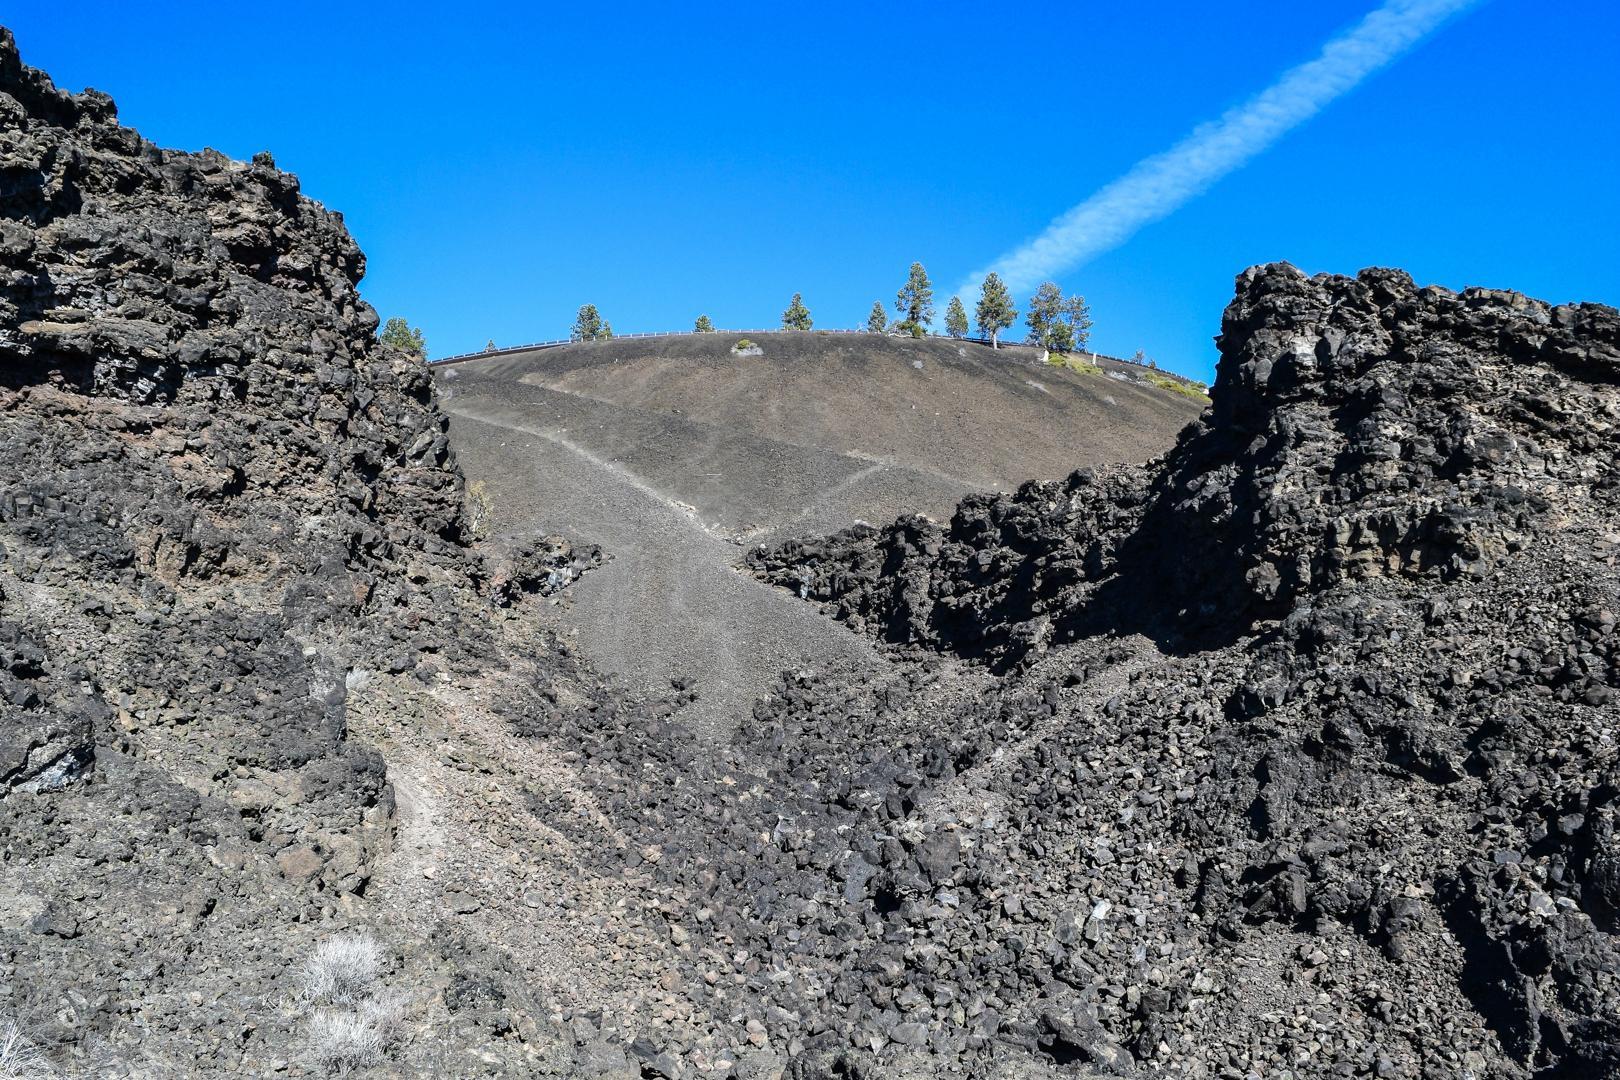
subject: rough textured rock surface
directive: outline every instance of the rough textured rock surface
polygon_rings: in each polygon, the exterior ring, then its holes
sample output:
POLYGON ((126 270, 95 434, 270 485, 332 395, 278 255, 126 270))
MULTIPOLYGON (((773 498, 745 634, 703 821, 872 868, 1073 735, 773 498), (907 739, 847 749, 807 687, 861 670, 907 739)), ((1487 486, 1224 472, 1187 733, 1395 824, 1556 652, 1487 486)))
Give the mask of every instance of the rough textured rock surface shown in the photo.
POLYGON ((293 1043, 285 978, 324 929, 362 918, 356 905, 391 840, 393 795, 379 752, 348 737, 349 696, 376 678, 415 683, 424 694, 438 672, 487 666, 494 652, 484 596, 506 603, 560 584, 593 560, 558 543, 486 562, 467 549, 462 485, 424 366, 376 344, 377 317, 355 291, 365 263, 338 216, 299 195, 298 182, 269 163, 160 150, 117 123, 111 100, 94 92, 70 96, 21 63, 9 32, 0 33, 0 1012, 48 1049, 102 1041, 125 1066, 168 1065, 178 1075, 267 1074, 293 1043))
MULTIPOLYGON (((1620 1076, 1620 982, 1614 898, 1620 584, 1620 316, 1602 305, 1553 307, 1512 293, 1418 288, 1399 271, 1311 279, 1285 265, 1247 271, 1224 319, 1214 405, 1163 461, 966 501, 948 527, 917 519, 754 553, 755 570, 914 655, 939 651, 984 659, 1006 673, 989 697, 993 713, 954 717, 949 735, 881 738, 904 786, 874 789, 895 848, 870 864, 890 876, 886 935, 898 942, 926 934, 1013 1031, 1118 1069, 1117 1047, 1146 1068, 1179 1068, 1195 1075, 1620 1076), (1084 692, 1089 680, 1129 662, 1105 654, 1076 673, 1073 660, 1109 643, 1122 658, 1151 644, 1169 655, 1138 669, 1102 702, 1084 692), (948 912, 918 841, 933 826, 963 833, 948 912), (989 762, 996 778, 969 796, 990 826, 938 818, 939 794, 989 762), (1078 993, 1086 1024, 1063 1030, 1041 1001, 1078 993)), ((786 708, 776 740, 829 740, 842 707, 818 723, 786 708)), ((917 1009, 931 1039, 972 1037, 937 1001, 917 1009)), ((843 737, 878 746, 859 726, 843 737)))
POLYGON ((1220 642, 1336 586, 1391 578, 1421 584, 1487 579, 1526 552, 1528 536, 1574 510, 1596 520, 1615 498, 1613 387, 1620 355, 1614 310, 1598 305, 1552 307, 1508 292, 1419 289, 1397 270, 1310 281, 1286 266, 1247 272, 1225 317, 1214 405, 1165 460, 1146 469, 1082 470, 1060 484, 1031 485, 1015 495, 966 500, 947 528, 917 518, 757 553, 752 562, 769 579, 835 605, 835 615, 886 637, 1004 661, 1102 629, 1137 629, 1190 646, 1220 642))

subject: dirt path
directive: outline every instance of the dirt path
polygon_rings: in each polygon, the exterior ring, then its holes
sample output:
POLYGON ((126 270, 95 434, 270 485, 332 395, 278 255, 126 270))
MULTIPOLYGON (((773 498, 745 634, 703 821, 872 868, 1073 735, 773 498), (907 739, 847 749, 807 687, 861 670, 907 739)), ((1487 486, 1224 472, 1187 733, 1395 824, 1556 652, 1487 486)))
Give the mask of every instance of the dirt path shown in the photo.
POLYGON ((457 447, 470 475, 488 478, 498 527, 520 534, 555 531, 577 542, 599 543, 613 558, 572 587, 572 607, 564 619, 577 633, 580 647, 596 666, 649 693, 667 690, 672 679, 691 678, 699 695, 686 714, 687 721, 712 738, 725 738, 785 669, 819 667, 835 661, 882 664, 873 646, 799 600, 735 570, 742 548, 703 525, 692 509, 630 470, 583 448, 564 430, 531 421, 522 410, 484 397, 457 396, 448 400, 457 447))
MULTIPOLYGON (((485 709, 478 692, 448 687, 436 689, 433 713, 400 722, 410 706, 382 680, 350 710, 354 733, 384 751, 396 800, 395 848, 376 863, 367 893, 388 913, 386 921, 405 937, 428 941, 449 919, 471 940, 503 942, 505 954, 522 967, 544 1010, 625 1002, 607 962, 616 952, 657 950, 651 939, 631 941, 627 928, 590 915, 614 911, 625 883, 595 873, 564 836, 527 808, 526 799, 532 792, 555 792, 577 802, 586 799, 570 766, 539 741, 517 737, 506 720, 485 709)), ((605 823, 604 817, 581 804, 581 817, 605 823)))

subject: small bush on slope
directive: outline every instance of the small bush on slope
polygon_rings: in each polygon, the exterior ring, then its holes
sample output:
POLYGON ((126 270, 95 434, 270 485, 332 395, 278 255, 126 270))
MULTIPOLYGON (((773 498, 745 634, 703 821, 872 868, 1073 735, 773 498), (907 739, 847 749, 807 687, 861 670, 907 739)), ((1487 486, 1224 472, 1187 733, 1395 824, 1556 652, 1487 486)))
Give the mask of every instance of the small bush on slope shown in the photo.
POLYGON ((1148 371, 1142 373, 1142 379, 1150 385, 1208 404, 1210 400, 1209 396, 1200 390, 1193 384, 1148 371))
POLYGON ((363 935, 343 935, 321 942, 304 966, 298 1000, 311 1004, 352 1004, 361 999, 376 979, 381 967, 381 951, 375 940, 363 935))
POLYGON ((14 1020, 0 1024, 0 1080, 48 1080, 53 1072, 39 1050, 25 1038, 20 1026, 14 1020))
POLYGON ((397 991, 384 989, 352 1009, 328 1009, 317 1012, 309 1018, 308 1031, 312 1058, 329 1071, 344 1075, 353 1070, 377 1064, 398 1037, 398 1028, 407 1004, 405 996, 397 991))

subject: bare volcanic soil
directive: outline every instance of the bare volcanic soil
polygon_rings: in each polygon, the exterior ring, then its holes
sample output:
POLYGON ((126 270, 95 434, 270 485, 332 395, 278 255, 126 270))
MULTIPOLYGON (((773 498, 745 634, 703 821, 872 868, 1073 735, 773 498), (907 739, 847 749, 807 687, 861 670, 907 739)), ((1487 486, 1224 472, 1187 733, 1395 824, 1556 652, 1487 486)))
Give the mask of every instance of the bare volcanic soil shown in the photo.
POLYGON ((1203 407, 1196 399, 1149 385, 1135 366, 1099 358, 1096 373, 1040 362, 1037 349, 953 341, 811 331, 749 335, 761 355, 733 355, 739 335, 723 333, 590 342, 445 366, 436 373, 452 412, 471 411, 473 400, 504 402, 542 420, 692 506, 701 521, 748 540, 773 532, 800 535, 841 527, 856 517, 878 522, 915 511, 946 519, 960 497, 976 490, 1010 490, 1030 478, 1059 479, 1081 465, 1142 462, 1161 453, 1203 407))
MULTIPOLYGON (((1561 1080, 1620 1078, 1620 632, 1620 312, 1594 304, 1552 306, 1508 291, 1423 289, 1397 270, 1311 278, 1284 264, 1245 271, 1222 321, 1214 402, 1148 465, 1112 461, 961 500, 955 511, 786 540, 784 506, 738 488, 712 501, 655 473, 656 441, 613 449, 610 420, 659 412, 672 439, 698 439, 703 378, 637 359, 627 380, 586 356, 550 384, 441 377, 378 344, 354 241, 271 162, 160 150, 120 125, 105 95, 61 93, 0 34, 0 1075, 125 1077, 1053 1078, 1213 1077, 1561 1080), (614 530, 641 514, 702 566, 728 552, 738 593, 813 645, 807 663, 735 656, 752 682, 716 711, 699 670, 661 688, 612 679, 565 632, 568 600, 629 556, 530 534, 551 495, 614 530), (516 479, 469 491, 453 446, 467 431, 470 459, 516 479)), ((823 417, 823 442, 731 433, 835 457, 880 452, 823 417)))
POLYGON ((880 663, 870 647, 796 602, 736 572, 740 546, 925 511, 945 520, 963 494, 982 489, 1010 490, 1033 474, 1060 478, 1079 464, 1137 461, 1164 451, 1201 408, 1195 400, 1143 383, 1132 366, 1104 361, 1115 377, 1043 364, 1031 348, 992 349, 972 343, 819 333, 753 334, 762 355, 733 356, 737 334, 715 334, 586 343, 452 364, 434 371, 441 399, 452 418, 451 440, 496 537, 516 539, 554 533, 603 548, 610 560, 574 588, 567 622, 595 667, 653 693, 678 681, 696 695, 684 719, 714 736, 728 735, 787 667, 880 663))

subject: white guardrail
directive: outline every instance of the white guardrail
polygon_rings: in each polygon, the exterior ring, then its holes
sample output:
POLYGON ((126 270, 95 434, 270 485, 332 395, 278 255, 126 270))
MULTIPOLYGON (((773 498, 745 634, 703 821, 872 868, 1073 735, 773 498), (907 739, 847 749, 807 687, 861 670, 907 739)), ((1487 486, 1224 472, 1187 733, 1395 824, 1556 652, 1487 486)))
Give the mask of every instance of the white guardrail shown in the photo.
MULTIPOLYGON (((553 348, 579 343, 569 337, 455 355, 428 361, 429 366, 435 367, 553 348)), ((686 330, 616 334, 611 340, 627 340, 678 336, 770 334, 789 332, 779 327, 767 329, 739 329, 717 328, 712 331, 686 330)), ((797 332, 844 334, 873 334, 877 332, 865 329, 826 328, 826 329, 797 332)), ((988 346, 992 344, 990 338, 978 337, 951 338, 947 335, 931 334, 927 337, 944 340, 956 340, 988 346)), ((1093 361, 1103 360, 1140 367, 1134 360, 1087 352, 1093 361)), ((1033 348, 1025 342, 1002 340, 999 345, 1005 348, 1016 347, 1033 348)), ((1171 377, 1178 377, 1165 371, 1171 377)))

